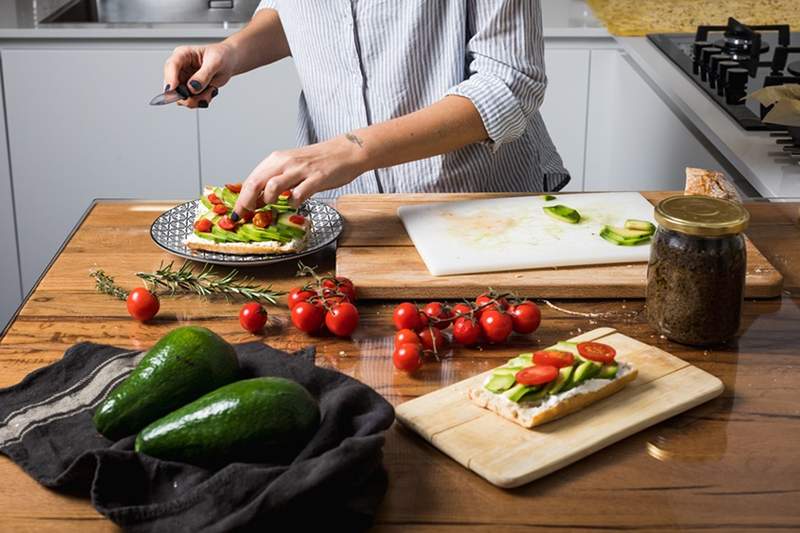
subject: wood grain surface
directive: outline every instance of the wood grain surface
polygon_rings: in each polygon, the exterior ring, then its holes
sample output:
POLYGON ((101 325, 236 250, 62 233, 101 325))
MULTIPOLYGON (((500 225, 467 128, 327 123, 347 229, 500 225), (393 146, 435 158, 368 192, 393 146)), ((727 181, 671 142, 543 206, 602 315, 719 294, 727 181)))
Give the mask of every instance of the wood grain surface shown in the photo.
MULTIPOLYGON (((505 490, 494 487, 397 423, 387 432, 383 458, 389 474, 389 489, 376 519, 376 531, 419 532, 558 530, 677 530, 776 531, 800 529, 800 429, 797 385, 800 381, 800 284, 800 232, 796 224, 798 204, 771 204, 753 209, 753 240, 787 278, 786 293, 782 298, 744 302, 742 335, 729 346, 704 351, 663 340, 644 323, 642 300, 584 300, 554 301, 560 308, 596 316, 574 316, 542 305, 543 325, 531 337, 514 336, 508 345, 471 349, 456 347, 439 362, 430 361, 413 377, 394 371, 391 362, 391 301, 372 301, 359 304, 362 322, 353 339, 311 338, 286 325, 288 315, 282 307, 270 307, 271 327, 260 337, 242 331, 235 316, 239 305, 188 297, 162 299, 162 312, 152 325, 133 323, 121 302, 96 293, 88 269, 99 265, 129 288, 137 282, 133 272, 151 270, 168 257, 149 240, 148 226, 161 211, 179 202, 159 203, 103 203, 96 205, 0 340, 0 387, 13 385, 33 370, 59 359, 68 347, 83 340, 145 349, 178 324, 193 323, 211 327, 233 343, 256 339, 286 350, 316 344, 318 364, 339 370, 369 384, 395 405, 493 368, 520 351, 549 344, 606 325, 630 337, 662 349, 723 380, 725 392, 717 399, 642 431, 572 465, 518 489, 505 490)), ((41 487, 7 459, 0 456, 0 531, 113 531, 117 528, 94 510, 86 499, 60 494, 41 487)), ((249 271, 259 279, 285 289, 295 284, 294 265, 249 271)), ((307 260, 332 269, 332 253, 307 260)))
MULTIPOLYGON (((477 194, 406 194, 384 195, 348 195, 337 198, 336 206, 345 220, 345 228, 337 249, 336 266, 338 274, 360 281, 361 294, 365 298, 474 298, 488 286, 502 292, 515 292, 529 297, 552 298, 643 298, 645 293, 647 263, 565 267, 445 276, 431 276, 396 213, 398 206, 404 205, 514 196, 514 194, 477 194)), ((745 294, 747 298, 775 297, 781 294, 783 277, 750 240, 746 239, 748 259, 745 294)), ((644 192, 644 196, 653 203, 676 193, 663 192, 644 192)), ((486 250, 485 254, 502 253, 502 250, 486 250)))

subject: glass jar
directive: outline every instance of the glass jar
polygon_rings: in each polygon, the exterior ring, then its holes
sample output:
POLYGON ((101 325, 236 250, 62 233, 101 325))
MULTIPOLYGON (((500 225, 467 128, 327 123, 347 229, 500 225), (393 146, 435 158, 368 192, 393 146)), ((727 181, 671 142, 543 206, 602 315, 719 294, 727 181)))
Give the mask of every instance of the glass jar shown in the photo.
POLYGON ((743 234, 749 220, 749 213, 739 204, 709 196, 673 196, 660 202, 655 211, 655 218, 659 225, 652 242, 647 277, 646 299, 647 319, 652 327, 671 340, 685 344, 701 346, 720 344, 732 339, 739 329, 746 270, 746 251, 743 234))

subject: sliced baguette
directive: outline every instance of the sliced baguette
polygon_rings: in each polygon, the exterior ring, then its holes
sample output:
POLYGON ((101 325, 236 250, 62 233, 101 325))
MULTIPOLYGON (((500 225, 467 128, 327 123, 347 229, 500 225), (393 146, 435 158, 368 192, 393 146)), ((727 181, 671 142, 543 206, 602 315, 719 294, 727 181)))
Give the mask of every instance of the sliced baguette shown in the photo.
POLYGON ((484 388, 482 384, 468 389, 468 396, 474 403, 526 428, 531 428, 568 415, 611 395, 619 391, 628 383, 636 379, 638 372, 634 367, 628 372, 618 378, 611 380, 605 385, 598 389, 568 397, 552 406, 544 408, 537 405, 527 406, 510 401, 500 394, 496 394, 484 388))
POLYGON ((686 171, 685 194, 701 195, 730 200, 739 203, 742 201, 739 194, 734 186, 723 173, 711 170, 687 167, 686 171))

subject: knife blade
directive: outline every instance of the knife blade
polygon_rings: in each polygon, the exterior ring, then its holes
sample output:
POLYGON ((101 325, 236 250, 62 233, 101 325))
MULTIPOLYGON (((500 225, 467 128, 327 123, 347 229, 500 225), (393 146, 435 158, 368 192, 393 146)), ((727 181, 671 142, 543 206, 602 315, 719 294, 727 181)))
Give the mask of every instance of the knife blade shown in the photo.
POLYGON ((156 106, 170 104, 188 98, 191 94, 185 85, 179 85, 173 90, 169 90, 156 96, 150 101, 149 105, 156 106))

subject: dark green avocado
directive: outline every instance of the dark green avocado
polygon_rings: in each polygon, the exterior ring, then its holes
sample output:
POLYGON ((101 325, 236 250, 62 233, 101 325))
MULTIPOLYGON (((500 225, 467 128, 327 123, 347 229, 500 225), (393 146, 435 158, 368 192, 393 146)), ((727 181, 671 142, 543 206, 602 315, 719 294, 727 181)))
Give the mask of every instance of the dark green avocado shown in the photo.
POLYGON ((222 387, 152 423, 138 434, 135 444, 135 451, 165 460, 184 462, 205 466, 225 464, 231 462, 281 462, 290 460, 307 444, 318 428, 320 421, 320 412, 317 402, 303 386, 288 379, 273 377, 260 377, 236 382, 222 387))
POLYGON ((109 439, 115 440, 136 433, 152 422, 211 391, 234 381, 237 377, 239 368, 237 356, 232 346, 212 331, 202 327, 188 326, 174 329, 159 340, 147 353, 130 375, 111 392, 94 413, 93 421, 98 431, 109 439))

